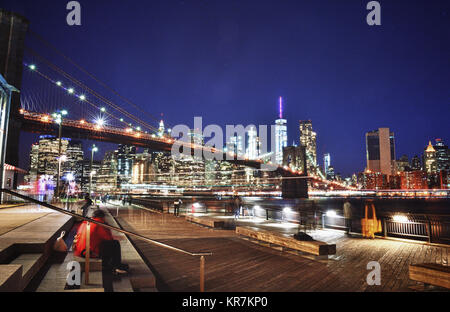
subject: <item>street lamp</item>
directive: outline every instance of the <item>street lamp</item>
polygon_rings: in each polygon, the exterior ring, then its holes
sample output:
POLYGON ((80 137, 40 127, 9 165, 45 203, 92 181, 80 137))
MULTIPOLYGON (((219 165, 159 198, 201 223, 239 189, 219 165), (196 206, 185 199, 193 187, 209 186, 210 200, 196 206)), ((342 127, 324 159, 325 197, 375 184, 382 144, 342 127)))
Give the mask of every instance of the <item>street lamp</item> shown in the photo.
POLYGON ((90 173, 89 190, 89 196, 91 196, 92 182, 92 178, 93 174, 95 174, 92 170, 93 163, 93 159, 94 153, 98 151, 98 148, 94 145, 92 146, 91 153, 90 169, 90 173))
POLYGON ((62 129, 63 117, 67 115, 68 114, 67 110, 62 110, 52 114, 52 116, 57 124, 59 125, 59 129, 58 134, 59 132, 58 139, 59 137, 58 146, 58 163, 57 182, 55 196, 57 198, 59 197, 59 193, 61 174, 61 163, 63 156, 62 154, 61 156, 62 141, 61 143, 62 135, 62 129))

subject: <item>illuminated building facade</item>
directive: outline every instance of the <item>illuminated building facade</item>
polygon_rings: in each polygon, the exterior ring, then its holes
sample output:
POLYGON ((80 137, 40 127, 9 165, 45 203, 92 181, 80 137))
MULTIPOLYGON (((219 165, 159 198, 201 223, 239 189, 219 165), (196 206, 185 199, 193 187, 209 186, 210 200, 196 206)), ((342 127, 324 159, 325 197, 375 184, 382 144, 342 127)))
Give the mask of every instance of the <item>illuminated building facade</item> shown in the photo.
MULTIPOLYGON (((110 151, 106 152, 102 161, 100 167, 96 172, 97 174, 93 176, 93 187, 94 185, 94 176, 96 179, 96 186, 94 189, 98 192, 106 192, 115 190, 118 188, 120 188, 121 182, 118 175, 118 151, 110 151)), ((88 178, 89 180, 89 173, 88 178)))
POLYGON ((428 145, 425 149, 423 155, 423 160, 424 170, 428 175, 436 174, 438 170, 437 169, 437 164, 436 151, 431 143, 431 141, 430 140, 428 145))
POLYGON ((415 171, 416 170, 422 170, 422 166, 420 156, 419 158, 416 154, 411 160, 411 170, 415 171))
POLYGON ((443 170, 449 170, 450 168, 450 158, 448 146, 445 145, 442 139, 436 139, 434 148, 436 152, 436 159, 437 171, 439 172, 443 170))
POLYGON ((387 189, 389 184, 388 181, 388 176, 380 172, 376 172, 367 171, 360 173, 358 179, 363 189, 376 190, 383 189, 387 189))
POLYGON ((418 190, 423 189, 427 189, 428 185, 427 178, 424 172, 419 170, 420 171, 408 171, 400 172, 399 177, 400 175, 400 188, 403 189, 414 189, 418 190))
POLYGON ((131 181, 133 164, 136 153, 136 146, 131 146, 119 144, 117 152, 117 167, 118 181, 117 181, 119 188, 121 184, 129 184, 131 181))
POLYGON ((396 162, 396 170, 397 174, 399 172, 410 171, 411 169, 410 163, 409 162, 408 157, 407 155, 403 155, 403 156, 399 158, 396 162))
POLYGON ((300 145, 305 147, 306 151, 306 155, 307 171, 308 173, 315 172, 317 165, 317 160, 316 139, 317 135, 312 128, 312 124, 311 120, 307 120, 303 121, 300 121, 300 145))
MULTIPOLYGON (((81 187, 81 191, 84 193, 88 193, 89 191, 90 175, 91 171, 91 167, 90 160, 84 160, 82 163, 82 172, 81 187)), ((97 178, 98 178, 100 174, 101 162, 99 161, 95 161, 95 159, 92 163, 92 172, 96 172, 92 176, 92 189, 90 190, 97 190, 97 178)), ((116 184, 114 179, 113 189, 114 187, 115 189, 116 184)))
POLYGON ((287 120, 283 118, 283 108, 282 97, 280 97, 279 100, 279 119, 275 120, 275 163, 281 165, 283 162, 283 150, 287 145, 287 120))
POLYGON ((227 151, 232 152, 239 156, 243 156, 244 154, 244 140, 242 136, 234 135, 229 138, 227 145, 227 151))
POLYGON ((366 147, 367 169, 373 172, 379 172, 384 174, 388 176, 395 173, 395 142, 394 133, 389 131, 389 128, 380 128, 377 130, 366 133, 366 147))
POLYGON ((77 141, 71 140, 67 146, 66 155, 66 160, 62 164, 62 178, 66 177, 69 175, 73 175, 74 178, 77 185, 82 185, 83 168, 83 164, 84 154, 82 145, 81 141, 77 141))
POLYGON ((257 159, 257 158, 259 154, 258 139, 257 134, 256 127, 252 126, 247 133, 248 137, 248 147, 246 153, 246 157, 247 157, 252 160, 257 159))
POLYGON ((331 157, 329 153, 325 153, 323 158, 324 164, 324 174, 327 178, 328 180, 329 173, 329 169, 331 165, 331 157))
MULTIPOLYGON (((44 175, 52 177, 52 181, 56 181, 56 178, 58 170, 58 157, 59 140, 57 137, 49 135, 40 135, 38 143, 32 144, 30 155, 30 166, 29 175, 25 178, 29 182, 35 182, 40 176, 44 175)), ((65 156, 68 161, 67 154, 70 139, 66 138, 61 138, 61 156, 65 156)), ((63 173, 64 163, 63 161, 61 167, 63 173)))

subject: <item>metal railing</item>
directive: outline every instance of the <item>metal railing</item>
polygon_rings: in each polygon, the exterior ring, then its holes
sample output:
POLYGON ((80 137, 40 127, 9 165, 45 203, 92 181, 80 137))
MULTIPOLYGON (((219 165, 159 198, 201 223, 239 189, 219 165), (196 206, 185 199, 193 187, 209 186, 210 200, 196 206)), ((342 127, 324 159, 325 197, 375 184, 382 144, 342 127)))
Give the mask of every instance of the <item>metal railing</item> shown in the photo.
POLYGON ((172 246, 159 242, 139 234, 125 230, 103 223, 97 221, 88 217, 83 216, 69 211, 35 199, 18 193, 7 189, 0 189, 0 193, 5 193, 21 199, 50 209, 88 222, 125 234, 164 248, 169 249, 174 251, 192 256, 196 256, 200 257, 200 292, 204 292, 205 264, 205 256, 211 256, 213 252, 191 252, 172 246))
POLYGON ((424 222, 402 221, 388 220, 384 217, 384 226, 383 224, 384 230, 384 236, 389 236, 389 234, 398 236, 402 236, 414 238, 426 238, 430 243, 431 241, 430 228, 428 223, 424 222))

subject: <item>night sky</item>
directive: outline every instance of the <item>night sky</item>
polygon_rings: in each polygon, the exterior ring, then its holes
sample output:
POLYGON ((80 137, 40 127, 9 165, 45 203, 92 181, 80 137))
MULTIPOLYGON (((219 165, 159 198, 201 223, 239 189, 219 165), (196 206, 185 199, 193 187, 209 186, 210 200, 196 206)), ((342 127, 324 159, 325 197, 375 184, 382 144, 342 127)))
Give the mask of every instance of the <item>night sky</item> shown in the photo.
MULTIPOLYGON (((277 98, 283 96, 285 103, 284 117, 288 120, 288 143, 299 142, 298 120, 311 119, 317 134, 318 160, 321 165, 323 153, 329 152, 336 171, 345 175, 365 169, 365 132, 386 126, 396 133, 397 156, 421 154, 428 141, 440 137, 449 145, 450 86, 450 1, 410 0, 380 1, 382 26, 367 26, 366 21, 366 0, 310 0, 306 1, 222 0, 185 1, 157 0, 144 1, 82 0, 82 26, 69 27, 66 23, 66 1, 0 0, 1 7, 20 13, 30 20, 32 29, 113 88, 155 116, 164 115, 164 119, 171 125, 182 123, 193 126, 193 116, 202 116, 205 124, 273 124, 278 115, 277 98)), ((31 135, 23 135, 23 148, 28 154, 31 135)))

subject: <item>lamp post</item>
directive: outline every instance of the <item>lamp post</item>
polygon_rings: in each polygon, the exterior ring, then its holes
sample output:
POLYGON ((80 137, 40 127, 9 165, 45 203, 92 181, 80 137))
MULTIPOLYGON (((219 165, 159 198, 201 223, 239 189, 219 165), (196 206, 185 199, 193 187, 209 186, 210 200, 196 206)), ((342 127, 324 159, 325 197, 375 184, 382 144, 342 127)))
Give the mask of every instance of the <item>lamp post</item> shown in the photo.
POLYGON ((60 179, 61 177, 61 165, 62 157, 61 153, 62 145, 62 129, 63 117, 67 115, 69 113, 65 110, 63 110, 52 114, 52 116, 57 124, 59 125, 59 129, 58 134, 59 132, 58 139, 59 137, 58 146, 58 162, 57 181, 55 196, 57 198, 59 198, 60 179))
POLYGON ((93 160, 94 152, 97 152, 98 150, 94 143, 94 145, 92 146, 91 153, 90 169, 90 173, 89 188, 89 196, 91 196, 92 180, 93 170, 92 172, 93 160))

